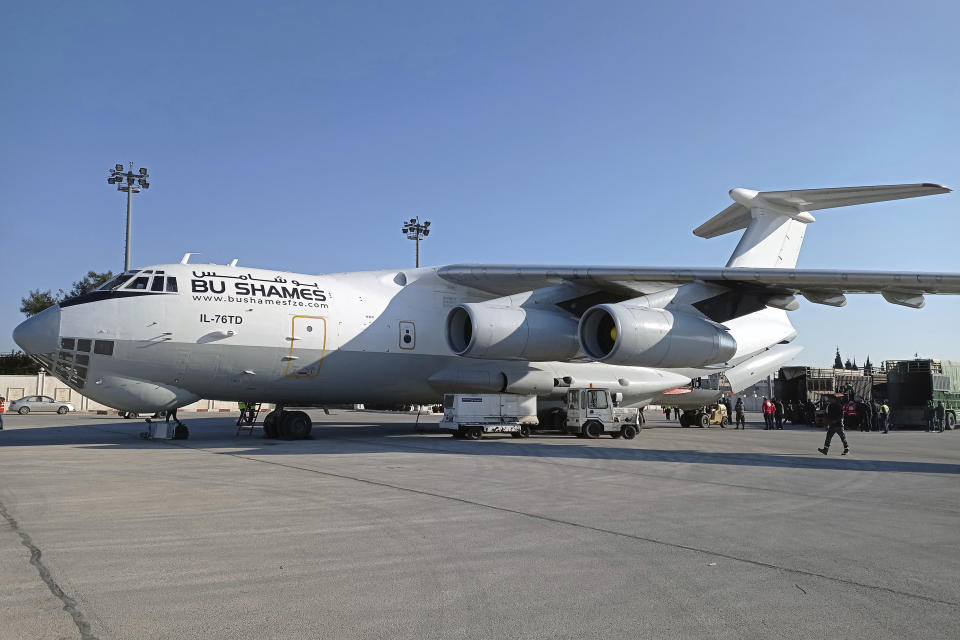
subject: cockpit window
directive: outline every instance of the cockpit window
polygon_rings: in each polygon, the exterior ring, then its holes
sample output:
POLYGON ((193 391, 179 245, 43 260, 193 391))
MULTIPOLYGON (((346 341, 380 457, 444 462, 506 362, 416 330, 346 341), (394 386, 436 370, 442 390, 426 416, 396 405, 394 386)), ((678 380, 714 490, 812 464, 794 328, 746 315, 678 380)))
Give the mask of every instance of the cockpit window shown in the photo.
POLYGON ((151 286, 150 291, 163 291, 164 285, 164 276, 154 276, 151 286))
POLYGON ((166 281, 166 291, 175 293, 178 292, 178 287, 176 278, 167 276, 166 281))
POLYGON ((123 287, 125 289, 146 290, 149 280, 149 276, 142 275, 135 278, 129 283, 123 287))
POLYGON ((119 275, 97 288, 98 292, 100 290, 109 291, 117 288, 135 275, 131 272, 127 272, 119 275))

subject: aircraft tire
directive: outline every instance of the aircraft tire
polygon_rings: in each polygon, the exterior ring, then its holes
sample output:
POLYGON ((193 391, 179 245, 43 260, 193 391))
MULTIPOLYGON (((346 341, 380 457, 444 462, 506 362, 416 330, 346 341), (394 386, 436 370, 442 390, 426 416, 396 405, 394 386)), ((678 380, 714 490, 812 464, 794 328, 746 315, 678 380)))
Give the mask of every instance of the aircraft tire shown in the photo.
POLYGON ((637 428, 632 425, 626 425, 622 427, 620 434, 625 439, 630 440, 635 438, 637 434, 637 428))
POLYGON ((264 433, 264 437, 274 439, 279 437, 277 424, 278 416, 276 411, 271 411, 265 416, 263 425, 264 433))
POLYGON ((285 412, 279 427, 279 434, 282 439, 291 440, 298 440, 308 438, 312 430, 312 422, 307 414, 301 411, 285 412))
POLYGON ((586 423, 583 428, 583 433, 586 438, 593 439, 598 439, 603 432, 603 426, 598 422, 591 420, 586 423))

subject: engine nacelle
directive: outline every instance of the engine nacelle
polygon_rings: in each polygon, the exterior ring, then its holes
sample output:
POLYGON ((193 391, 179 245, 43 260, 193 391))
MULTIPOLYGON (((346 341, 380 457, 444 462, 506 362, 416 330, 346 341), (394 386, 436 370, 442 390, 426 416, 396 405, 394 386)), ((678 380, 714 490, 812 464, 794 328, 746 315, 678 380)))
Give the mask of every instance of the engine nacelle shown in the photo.
POLYGON ((571 316, 558 312, 504 305, 493 302, 459 304, 448 313, 445 325, 446 338, 449 348, 458 355, 476 358, 491 359, 540 361, 568 360, 578 355, 577 321, 571 316))
POLYGON ((736 354, 737 343, 727 330, 693 314, 643 306, 633 306, 628 302, 598 305, 589 309, 581 318, 578 333, 581 347, 588 357, 610 364, 672 368, 693 367, 726 362, 736 354))

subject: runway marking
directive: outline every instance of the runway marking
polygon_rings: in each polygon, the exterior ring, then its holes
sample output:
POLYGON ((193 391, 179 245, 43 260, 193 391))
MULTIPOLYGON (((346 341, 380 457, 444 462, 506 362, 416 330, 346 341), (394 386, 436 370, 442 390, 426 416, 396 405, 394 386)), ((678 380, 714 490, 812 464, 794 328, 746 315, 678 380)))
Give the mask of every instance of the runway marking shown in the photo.
POLYGON ((29 535, 20 528, 19 524, 7 510, 4 504, 0 501, 0 513, 10 526, 12 530, 18 534, 22 543, 30 552, 30 564, 36 568, 41 578, 51 593, 63 603, 63 610, 69 613, 83 640, 97 640, 96 636, 92 634, 89 624, 78 607, 76 601, 65 593, 55 580, 50 571, 42 561, 42 552, 32 541, 29 535))
POLYGON ((864 583, 853 580, 800 569, 792 568, 761 561, 658 539, 575 522, 452 496, 393 484, 385 482, 341 474, 285 463, 257 458, 232 452, 223 452, 190 446, 181 442, 163 441, 166 444, 213 455, 219 455, 311 473, 317 475, 353 481, 373 486, 392 489, 413 494, 431 497, 515 515, 603 534, 702 554, 796 575, 818 578, 847 585, 959 608, 960 602, 949 601, 904 591, 889 587, 864 583))

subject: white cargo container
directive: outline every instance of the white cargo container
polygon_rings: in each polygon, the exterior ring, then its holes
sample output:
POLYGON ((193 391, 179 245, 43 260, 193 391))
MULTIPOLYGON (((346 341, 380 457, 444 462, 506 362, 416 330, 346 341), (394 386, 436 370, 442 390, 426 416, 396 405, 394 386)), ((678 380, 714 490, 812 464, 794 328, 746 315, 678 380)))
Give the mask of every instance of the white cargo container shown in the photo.
POLYGON ((538 425, 536 396, 530 395, 502 394, 445 394, 444 399, 444 416, 439 426, 440 430, 462 438, 479 439, 486 433, 509 433, 514 437, 529 437, 532 428, 538 425))

